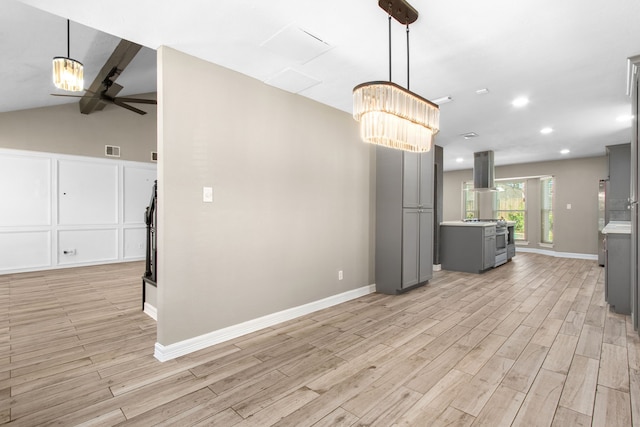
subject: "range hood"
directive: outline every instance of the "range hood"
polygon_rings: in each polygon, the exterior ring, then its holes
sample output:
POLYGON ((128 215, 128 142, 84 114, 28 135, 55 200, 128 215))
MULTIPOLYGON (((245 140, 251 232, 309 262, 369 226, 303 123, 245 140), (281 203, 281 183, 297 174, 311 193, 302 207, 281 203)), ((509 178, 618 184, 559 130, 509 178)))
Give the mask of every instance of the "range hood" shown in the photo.
POLYGON ((474 167, 473 171, 474 181, 474 191, 496 191, 495 183, 494 164, 494 151, 485 151, 483 152, 478 152, 474 153, 474 167))

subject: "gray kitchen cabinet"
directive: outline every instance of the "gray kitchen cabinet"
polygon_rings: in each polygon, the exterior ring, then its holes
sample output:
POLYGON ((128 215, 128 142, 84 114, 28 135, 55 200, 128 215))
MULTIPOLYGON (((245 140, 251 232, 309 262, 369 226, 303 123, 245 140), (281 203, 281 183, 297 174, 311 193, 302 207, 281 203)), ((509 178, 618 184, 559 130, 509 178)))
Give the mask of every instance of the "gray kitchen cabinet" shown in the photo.
MULTIPOLYGON (((496 239, 495 234, 491 235, 486 235, 492 231, 487 228, 485 231, 484 239, 483 262, 483 269, 485 270, 490 268, 495 265, 496 239)), ((492 230, 495 232, 495 229, 492 230)))
POLYGON ((415 154, 377 146, 376 155, 376 230, 375 279, 377 292, 389 294, 397 294, 423 284, 433 277, 433 209, 423 206, 433 206, 433 201, 426 198, 433 197, 433 157, 431 153, 415 154), (431 190, 423 190, 429 186, 431 190))
POLYGON ((607 153, 609 177, 609 181, 606 192, 605 206, 606 212, 606 222, 613 221, 626 221, 630 220, 631 211, 629 203, 630 193, 630 169, 631 165, 630 158, 630 143, 613 145, 606 147, 607 153))
POLYGON ((431 237, 433 225, 433 211, 425 209, 403 209, 403 231, 402 254, 402 289, 417 285, 428 280, 432 277, 432 260, 433 256, 432 252, 431 237))
POLYGON ((629 221, 611 221, 604 229, 605 239, 604 243, 605 249, 605 301, 610 305, 612 310, 620 314, 631 315, 631 257, 630 253, 631 247, 631 226, 629 221))
POLYGON ((426 153, 415 153, 405 152, 403 156, 403 206, 406 208, 433 208, 433 182, 434 166, 433 150, 426 153))
POLYGON ((479 273, 495 266, 495 252, 496 248, 495 233, 496 228, 494 224, 480 223, 446 222, 441 224, 441 238, 440 255, 441 265, 444 270, 479 273))

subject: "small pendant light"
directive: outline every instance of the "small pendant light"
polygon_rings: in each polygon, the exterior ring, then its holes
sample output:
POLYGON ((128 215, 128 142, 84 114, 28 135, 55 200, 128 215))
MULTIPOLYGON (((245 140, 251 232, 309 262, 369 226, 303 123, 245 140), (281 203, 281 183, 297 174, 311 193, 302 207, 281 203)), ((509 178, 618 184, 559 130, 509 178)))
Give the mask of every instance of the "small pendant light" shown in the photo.
POLYGON ((76 92, 84 90, 83 68, 83 64, 76 60, 70 58, 70 21, 67 20, 67 57, 53 57, 53 82, 56 87, 63 90, 76 92))

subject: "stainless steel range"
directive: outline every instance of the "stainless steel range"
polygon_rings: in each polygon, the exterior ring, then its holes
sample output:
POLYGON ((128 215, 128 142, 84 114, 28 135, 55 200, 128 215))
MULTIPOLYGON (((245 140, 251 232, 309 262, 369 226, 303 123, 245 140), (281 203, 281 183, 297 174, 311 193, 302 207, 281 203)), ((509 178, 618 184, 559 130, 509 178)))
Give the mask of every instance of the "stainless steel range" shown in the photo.
MULTIPOLYGON (((495 236, 496 246, 494 267, 502 265, 506 263, 510 257, 508 257, 508 246, 513 240, 513 235, 510 239, 509 232, 509 228, 507 221, 503 219, 482 219, 472 218, 463 220, 465 222, 492 222, 496 224, 496 232, 495 236)), ((510 230, 514 230, 512 226, 510 230)))

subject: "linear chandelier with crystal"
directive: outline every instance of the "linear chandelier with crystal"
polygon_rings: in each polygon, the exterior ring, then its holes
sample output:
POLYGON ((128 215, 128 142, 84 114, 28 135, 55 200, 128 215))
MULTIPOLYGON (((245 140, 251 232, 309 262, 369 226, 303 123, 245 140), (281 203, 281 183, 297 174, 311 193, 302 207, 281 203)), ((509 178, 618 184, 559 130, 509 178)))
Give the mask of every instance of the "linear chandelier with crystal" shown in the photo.
POLYGON ((71 21, 67 20, 67 57, 53 57, 53 82, 56 87, 63 90, 76 92, 84 90, 83 68, 83 64, 76 60, 70 58, 70 36, 69 32, 70 22, 71 21))
POLYGON ((377 81, 360 84, 353 89, 353 113, 354 119, 360 122, 360 128, 361 138, 366 142, 379 145, 411 152, 427 152, 432 148, 434 135, 439 131, 439 107, 435 104, 409 90, 409 24, 415 22, 418 16, 418 12, 404 0, 379 0, 379 6, 389 14, 389 82, 377 81), (391 17, 407 27, 407 90, 391 81, 391 17))

